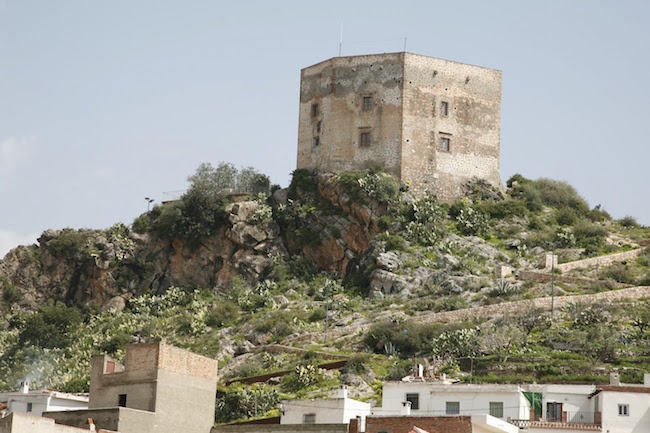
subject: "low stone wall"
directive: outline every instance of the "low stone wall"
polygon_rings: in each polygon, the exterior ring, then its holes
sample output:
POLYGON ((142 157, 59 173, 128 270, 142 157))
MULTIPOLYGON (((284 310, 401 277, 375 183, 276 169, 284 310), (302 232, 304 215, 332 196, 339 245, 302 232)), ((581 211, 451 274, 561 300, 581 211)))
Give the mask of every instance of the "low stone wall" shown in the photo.
MULTIPOLYGON (((517 272, 517 279, 524 281, 528 281, 540 283, 550 282, 552 278, 556 281, 572 284, 592 286, 605 283, 604 281, 583 277, 574 277, 557 274, 553 276, 550 273, 537 271, 522 271, 517 272)), ((627 284, 615 282, 606 282, 614 288, 619 288, 630 287, 627 284)))
POLYGON ((635 259, 641 255, 645 250, 642 248, 633 250, 597 257, 574 261, 557 265, 557 268, 563 272, 581 268, 600 267, 609 265, 613 263, 622 262, 629 260, 635 259))
MULTIPOLYGON (((550 310, 552 301, 550 297, 532 299, 484 306, 460 310, 428 314, 413 318, 413 321, 420 323, 432 323, 460 321, 480 317, 484 318, 514 314, 533 309, 550 310)), ((640 286, 630 288, 585 295, 567 296, 555 297, 554 302, 554 307, 559 308, 572 302, 592 303, 600 301, 609 302, 631 299, 637 299, 650 297, 650 286, 640 286)))

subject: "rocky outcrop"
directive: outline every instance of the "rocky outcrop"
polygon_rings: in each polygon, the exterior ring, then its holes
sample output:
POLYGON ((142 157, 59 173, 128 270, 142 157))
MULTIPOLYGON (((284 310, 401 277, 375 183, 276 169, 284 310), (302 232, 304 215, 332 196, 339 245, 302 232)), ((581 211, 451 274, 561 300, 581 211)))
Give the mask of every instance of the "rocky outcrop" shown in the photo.
POLYGON ((181 239, 163 239, 151 233, 139 235, 120 225, 107 230, 47 230, 38 240, 38 246, 19 247, 10 252, 0 263, 0 292, 14 294, 12 303, 29 309, 49 299, 61 300, 71 305, 87 307, 102 306, 121 309, 130 296, 150 290, 161 292, 172 286, 184 286, 211 288, 229 283, 234 276, 239 275, 252 282, 264 279, 272 270, 273 263, 269 257, 273 254, 287 255, 278 226, 274 221, 254 222, 252 216, 261 204, 255 202, 240 202, 229 205, 226 209, 228 222, 219 228, 212 236, 202 239, 200 245, 191 247, 181 239))
MULTIPOLYGON (((305 205, 310 206, 308 194, 298 188, 296 200, 287 200, 288 204, 286 207, 291 223, 285 233, 288 249, 292 255, 300 255, 311 259, 319 269, 345 277, 351 269, 369 249, 373 237, 380 231, 378 225, 379 217, 387 212, 386 205, 372 200, 365 196, 351 198, 349 189, 337 181, 334 175, 328 173, 318 174, 316 181, 317 193, 320 204, 305 212, 305 205)), ((286 200, 285 195, 279 193, 276 200, 286 200)))

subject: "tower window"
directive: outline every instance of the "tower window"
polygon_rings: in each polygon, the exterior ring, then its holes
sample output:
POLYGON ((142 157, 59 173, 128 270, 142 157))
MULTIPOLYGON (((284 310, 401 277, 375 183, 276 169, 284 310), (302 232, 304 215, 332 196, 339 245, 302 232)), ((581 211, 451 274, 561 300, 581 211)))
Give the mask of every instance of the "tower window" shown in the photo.
POLYGON ((119 394, 118 401, 118 406, 121 407, 126 407, 127 395, 125 394, 119 394))
POLYGON ((448 137, 440 137, 439 147, 439 151, 446 152, 450 152, 450 138, 448 137))
POLYGON ((440 115, 444 117, 448 116, 449 108, 448 102, 444 101, 441 102, 440 111, 440 115))
POLYGON ((311 117, 317 117, 319 113, 319 106, 316 102, 315 104, 312 104, 311 109, 311 117))
POLYGON ((318 133, 322 132, 321 131, 322 122, 320 121, 318 121, 317 124, 317 128, 316 128, 318 133))
POLYGON ((317 136, 313 138, 313 146, 319 146, 320 144, 320 140, 318 136, 317 136))
POLYGON ((364 96, 363 99, 363 106, 362 106, 364 111, 370 111, 372 108, 372 97, 370 96, 364 96))
POLYGON ((360 133, 360 145, 363 146, 369 146, 371 142, 371 134, 369 131, 365 131, 360 133))

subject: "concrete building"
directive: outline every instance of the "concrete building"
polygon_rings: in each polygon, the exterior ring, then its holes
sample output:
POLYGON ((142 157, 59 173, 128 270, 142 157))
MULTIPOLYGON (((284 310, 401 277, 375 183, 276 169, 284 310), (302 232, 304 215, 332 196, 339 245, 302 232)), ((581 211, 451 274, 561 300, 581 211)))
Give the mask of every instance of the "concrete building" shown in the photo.
POLYGON ((501 71, 409 53, 396 53, 332 58, 301 70, 301 79, 297 167, 323 172, 354 171, 378 164, 399 180, 409 183, 413 192, 418 195, 432 193, 442 200, 449 201, 463 195, 463 187, 469 179, 480 178, 502 190, 499 167, 500 137, 501 71))
POLYGON ((37 416, 41 416, 43 412, 50 411, 60 411, 86 409, 88 406, 88 395, 66 393, 49 390, 29 390, 29 382, 22 382, 18 392, 0 393, 0 401, 6 403, 6 414, 18 412, 23 413, 31 413, 37 416))
POLYGON ((281 402, 281 414, 280 424, 349 424, 350 420, 356 418, 360 420, 360 425, 361 431, 365 431, 365 424, 366 416, 370 415, 371 411, 371 404, 348 398, 346 385, 344 385, 339 388, 337 398, 333 399, 287 400, 281 402))
POLYGON ((517 385, 488 385, 456 384, 441 381, 437 382, 414 381, 412 382, 384 382, 383 387, 381 408, 373 408, 373 415, 383 415, 394 416, 399 414, 417 416, 449 416, 485 414, 504 420, 513 419, 529 419, 531 405, 523 393, 524 389, 517 385), (410 408, 404 409, 406 401, 410 403, 410 408))
POLYGON ((159 342, 155 343, 129 345, 126 350, 126 361, 125 366, 105 355, 94 357, 92 361, 89 407, 88 411, 48 412, 43 416, 53 418, 57 423, 83 428, 91 417, 97 427, 127 433, 209 433, 214 423, 214 419, 217 373, 217 361, 159 342))
MULTIPOLYGON (((650 431, 650 374, 644 375, 644 385, 621 384, 616 373, 612 373, 608 386, 551 384, 529 385, 477 385, 439 381, 427 382, 422 380, 384 383, 381 408, 373 408, 373 415, 367 418, 367 433, 379 432, 398 433, 408 426, 400 424, 400 429, 378 428, 375 419, 382 419, 406 417, 415 418, 456 418, 471 417, 472 432, 488 432, 507 431, 512 426, 533 433, 568 433, 578 431, 594 431, 606 433, 637 433, 650 431)), ((419 428, 427 428, 425 423, 416 424, 419 428)))

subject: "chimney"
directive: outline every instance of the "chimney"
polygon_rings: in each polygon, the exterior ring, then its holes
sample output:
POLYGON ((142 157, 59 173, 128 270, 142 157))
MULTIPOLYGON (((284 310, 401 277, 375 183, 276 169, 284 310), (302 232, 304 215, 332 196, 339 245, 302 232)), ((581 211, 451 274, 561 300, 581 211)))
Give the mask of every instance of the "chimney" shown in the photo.
POLYGON ((92 418, 88 418, 87 422, 89 425, 89 431, 96 431, 96 427, 92 418))
POLYGON ((418 364, 418 378, 422 378, 423 376, 424 370, 424 366, 422 364, 418 364))
POLYGON ((406 402, 402 402, 403 407, 401 411, 401 415, 404 416, 410 416, 411 414, 411 407, 412 403, 409 401, 404 401, 406 402))
POLYGON ((342 399, 346 399, 348 396, 348 390, 346 385, 340 385, 338 389, 337 396, 337 398, 342 399))
MULTIPOLYGON (((620 386, 620 382, 619 373, 617 372, 611 372, 610 375, 610 385, 615 386, 620 386)), ((645 380, 645 375, 644 378, 645 380)))
POLYGON ((21 382, 19 392, 23 394, 28 394, 29 392, 29 382, 27 381, 23 381, 25 382, 21 382))

